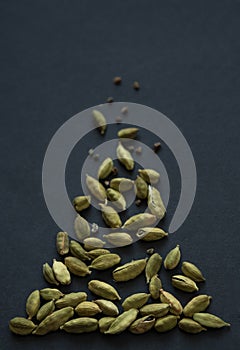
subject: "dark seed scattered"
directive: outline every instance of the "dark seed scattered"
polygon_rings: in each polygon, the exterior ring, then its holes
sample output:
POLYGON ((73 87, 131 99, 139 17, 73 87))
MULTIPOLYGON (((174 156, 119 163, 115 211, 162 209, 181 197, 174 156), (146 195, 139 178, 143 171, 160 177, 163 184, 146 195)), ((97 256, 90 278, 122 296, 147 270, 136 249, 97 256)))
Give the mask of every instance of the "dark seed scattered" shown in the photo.
POLYGON ((150 255, 154 254, 155 251, 154 248, 148 248, 150 249, 146 249, 148 250, 146 251, 148 255, 150 255))
POLYGON ((136 154, 141 154, 142 152, 142 146, 141 148, 140 146, 135 149, 136 154))
POLYGON ((113 83, 116 85, 120 85, 122 81, 122 78, 118 76, 117 76, 113 79, 113 83))
POLYGON ((118 124, 122 122, 122 117, 121 116, 117 116, 115 120, 117 122, 115 123, 119 123, 118 124))
POLYGON ((139 90, 140 89, 140 85, 138 81, 136 81, 133 83, 133 87, 135 90, 139 90))
POLYGON ((112 172, 113 175, 117 175, 118 174, 118 170, 117 167, 113 167, 112 172))
POLYGON ((142 205, 141 204, 141 200, 139 199, 135 201, 135 204, 138 206, 142 205))
POLYGON ((161 145, 161 143, 159 142, 155 143, 154 142, 154 146, 153 149, 154 147, 154 152, 156 152, 160 149, 161 145))
POLYGON ((107 100, 108 104, 109 103, 115 102, 114 101, 113 97, 108 97, 107 100))

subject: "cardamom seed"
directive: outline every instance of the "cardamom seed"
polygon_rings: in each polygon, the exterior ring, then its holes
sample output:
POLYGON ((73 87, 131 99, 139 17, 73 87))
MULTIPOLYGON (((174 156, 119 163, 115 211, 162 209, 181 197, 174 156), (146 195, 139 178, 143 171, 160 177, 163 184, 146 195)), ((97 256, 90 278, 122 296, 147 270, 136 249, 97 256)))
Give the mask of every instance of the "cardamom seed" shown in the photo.
POLYGON ((72 274, 79 276, 84 277, 92 273, 90 271, 88 266, 82 261, 79 258, 69 256, 64 259, 64 262, 67 267, 72 274))
POLYGON ((137 133, 140 130, 137 128, 131 127, 129 128, 124 128, 118 131, 118 137, 121 138, 127 138, 134 139, 136 137, 137 133))
POLYGON ((79 334, 84 333, 89 333, 94 331, 98 329, 98 320, 95 319, 90 317, 79 317, 81 318, 74 319, 67 322, 59 328, 69 333, 79 334))
POLYGON ((134 183, 133 180, 126 178, 115 178, 110 181, 110 186, 111 188, 116 190, 120 192, 126 192, 132 189, 134 183))
POLYGON ((189 301, 186 305, 183 310, 184 315, 188 317, 192 317, 194 313, 198 313, 206 310, 206 309, 209 305, 211 301, 212 297, 207 295, 198 295, 189 301))
POLYGON ((97 110, 93 110, 92 113, 95 123, 96 126, 99 130, 102 135, 105 133, 107 126, 106 118, 105 117, 102 112, 101 112, 97 110))
POLYGON ((73 201, 73 205, 76 211, 79 212, 83 211, 83 210, 88 208, 90 206, 91 202, 91 196, 79 196, 75 197, 73 201))
POLYGON ((78 315, 82 317, 82 316, 89 317, 94 316, 97 314, 102 312, 100 308, 96 303, 89 301, 84 301, 82 302, 76 306, 75 311, 78 315))
POLYGON ((110 175, 113 169, 113 160, 109 157, 103 161, 98 170, 98 179, 104 179, 110 175))
POLYGON ((124 229, 130 230, 130 231, 134 230, 138 230, 140 228, 144 226, 148 226, 153 225, 156 221, 156 216, 148 213, 141 213, 131 217, 126 221, 122 227, 124 229))
POLYGON ((80 259, 81 260, 85 261, 88 260, 88 261, 92 259, 91 258, 90 254, 86 251, 85 250, 78 242, 72 240, 71 242, 70 240, 70 251, 73 256, 80 259))
POLYGON ((72 307, 68 307, 55 311, 46 317, 32 333, 38 335, 44 335, 50 332, 58 330, 61 326, 67 322, 74 314, 74 309, 72 307))
POLYGON ((146 304, 150 296, 150 294, 144 293, 137 293, 129 296, 123 301, 122 306, 124 310, 125 311, 126 311, 132 308, 137 309, 141 308, 142 306, 146 304))
POLYGON ((56 241, 57 252, 61 255, 64 255, 68 254, 69 250, 69 238, 67 232, 58 232, 57 236, 56 241))
POLYGON ((170 307, 169 312, 177 316, 182 314, 183 309, 181 304, 177 298, 170 293, 162 289, 160 289, 160 299, 162 303, 165 303, 169 304, 170 307))
POLYGON ((191 263, 186 261, 182 263, 181 271, 182 269, 183 274, 190 278, 194 281, 196 282, 200 282, 205 281, 205 279, 202 274, 198 267, 191 263))
POLYGON ((135 278, 142 273, 145 268, 146 264, 146 259, 141 259, 137 260, 134 260, 121 266, 117 268, 113 271, 113 277, 116 282, 122 282, 130 280, 135 278))
POLYGON ((37 316, 36 314, 36 319, 40 322, 53 312, 55 309, 55 305, 54 300, 52 300, 48 302, 41 307, 38 311, 37 316))
POLYGON ((147 315, 134 321, 131 325, 129 329, 130 332, 134 334, 143 334, 150 330, 154 326, 155 322, 155 317, 151 315, 147 315))
POLYGON ((100 319, 99 320, 99 329, 100 333, 104 333, 110 328, 111 324, 115 321, 115 317, 104 317, 100 319))
POLYGON ((221 328, 225 326, 230 326, 230 323, 228 323, 223 320, 217 316, 209 313, 194 313, 193 317, 194 321, 198 322, 199 323, 203 326, 211 328, 221 328))
POLYGON ((74 223, 74 229, 77 239, 79 239, 81 241, 90 236, 90 227, 88 221, 81 216, 79 215, 77 215, 75 220, 74 223))
POLYGON ((84 244, 84 248, 87 250, 91 250, 99 248, 103 248, 103 246, 104 246, 106 242, 105 242, 100 239, 96 237, 87 237, 89 238, 85 238, 83 242, 84 244))
POLYGON ((137 233, 137 237, 144 241, 153 241, 161 239, 169 235, 163 230, 157 227, 143 227, 145 228, 140 228, 137 233))
POLYGON ((168 314, 169 308, 169 304, 165 303, 153 303, 143 306, 140 310, 140 312, 142 316, 152 315, 157 318, 162 317, 168 314))
POLYGON ((151 280, 152 277, 158 273, 161 267, 162 262, 162 258, 158 253, 154 253, 154 254, 150 256, 147 262, 145 270, 145 274, 147 283, 151 280))
POLYGON ((115 319, 107 331, 105 331, 105 334, 117 334, 121 333, 129 327, 136 319, 138 314, 138 310, 134 309, 129 309, 131 310, 125 311, 115 319))
POLYGON ((124 165, 127 170, 133 170, 134 166, 134 161, 130 152, 125 148, 123 146, 120 141, 117 147, 117 152, 116 150, 118 160, 124 165))
POLYGON ((103 234, 103 238, 105 238, 108 242, 114 246, 120 247, 132 244, 133 240, 131 236, 127 233, 123 232, 116 232, 104 235, 103 234))
POLYGON ((144 199, 147 198, 148 194, 148 186, 146 182, 139 176, 137 176, 137 178, 134 183, 135 185, 135 189, 136 197, 140 199, 144 199))
POLYGON ((126 210, 126 201, 123 195, 119 192, 111 188, 108 188, 106 192, 107 192, 107 196, 108 198, 115 207, 122 211, 126 210))
POLYGON ((87 293, 83 292, 73 292, 63 296, 62 298, 57 300, 55 303, 55 304, 58 309, 63 308, 68 306, 75 307, 82 302, 87 300, 87 293))
POLYGON ((53 271, 56 278, 62 285, 69 285, 71 282, 71 277, 69 272, 67 268, 62 262, 58 261, 55 259, 53 259, 53 271))
POLYGON ((98 300, 94 300, 94 304, 95 302, 100 308, 103 314, 109 316, 113 316, 111 317, 117 316, 119 315, 119 311, 117 306, 111 301, 102 299, 96 299, 98 300))
POLYGON ((94 249, 89 251, 88 254, 91 259, 94 259, 98 257, 99 256, 108 254, 112 253, 109 250, 101 248, 97 248, 99 249, 94 249))
POLYGON ((42 298, 47 301, 51 300, 55 299, 53 300, 58 300, 59 298, 64 296, 64 294, 60 291, 58 289, 50 288, 45 288, 41 290, 40 289, 40 294, 41 298, 42 298))
POLYGON ((156 300, 157 299, 159 299, 160 295, 160 290, 162 287, 162 283, 160 279, 157 275, 155 275, 150 279, 149 286, 149 291, 151 295, 152 298, 156 300))
POLYGON ((12 319, 11 319, 9 323, 9 329, 14 333, 20 335, 27 335, 31 334, 33 330, 37 327, 31 320, 23 318, 24 317, 16 317, 12 319))
POLYGON ((121 298, 115 288, 109 284, 105 282, 97 280, 92 280, 88 283, 88 287, 91 292, 103 298, 110 300, 121 300, 121 298))
POLYGON ((56 280, 52 269, 48 263, 44 263, 46 264, 43 264, 43 275, 46 281, 51 284, 59 285, 59 282, 56 280))
POLYGON ((175 268, 179 263, 180 262, 181 254, 179 245, 176 246, 176 247, 171 250, 170 251, 167 255, 164 261, 164 265, 165 269, 167 269, 171 270, 175 268))
POLYGON ((195 334, 197 334, 203 331, 206 331, 207 329, 203 327, 197 322, 189 318, 184 318, 179 321, 178 325, 180 329, 188 333, 195 334))
POLYGON ((28 317, 29 315, 28 319, 31 320, 37 313, 40 307, 40 294, 39 290, 34 290, 28 297, 26 303, 26 310, 28 317))
POLYGON ((140 176, 148 183, 151 184, 156 184, 158 183, 160 178, 160 174, 156 171, 152 169, 139 169, 138 171, 140 176))
POLYGON ((160 193, 156 188, 149 185, 148 188, 148 207, 151 213, 161 220, 165 215, 166 211, 165 207, 162 200, 160 193))
POLYGON ((86 183, 88 188, 90 192, 94 197, 100 201, 104 202, 107 197, 105 188, 104 187, 98 180, 92 177, 87 174, 86 177, 86 183))
POLYGON ((112 228, 117 228, 121 227, 122 223, 120 217, 116 211, 111 207, 104 204, 99 203, 100 208, 101 208, 103 220, 105 221, 106 225, 107 225, 112 228))
POLYGON ((186 292, 192 292, 197 291, 199 290, 195 282, 193 281, 189 278, 185 276, 181 275, 175 275, 173 276, 172 277, 172 284, 174 287, 186 292))
POLYGON ((117 254, 109 253, 111 254, 101 255, 94 259, 89 267, 97 270, 105 270, 110 268, 116 265, 121 261, 121 257, 117 254))
POLYGON ((157 319, 155 324, 154 327, 156 331, 161 333, 169 331, 176 327, 176 326, 178 322, 179 316, 172 315, 168 315, 157 319))

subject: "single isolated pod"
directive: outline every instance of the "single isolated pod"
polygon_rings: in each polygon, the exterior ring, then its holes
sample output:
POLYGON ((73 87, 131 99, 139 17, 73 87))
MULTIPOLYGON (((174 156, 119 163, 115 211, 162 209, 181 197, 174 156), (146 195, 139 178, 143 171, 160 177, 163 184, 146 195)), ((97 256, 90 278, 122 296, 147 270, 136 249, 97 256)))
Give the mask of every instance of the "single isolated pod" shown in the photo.
POLYGON ((92 113, 94 120, 96 126, 102 135, 104 135, 105 131, 106 131, 107 125, 106 119, 102 112, 101 112, 97 110, 93 110, 92 113))
POLYGON ((179 245, 176 246, 176 247, 171 250, 170 251, 167 255, 164 261, 164 265, 165 269, 170 270, 174 269, 179 263, 181 258, 181 254, 179 245))

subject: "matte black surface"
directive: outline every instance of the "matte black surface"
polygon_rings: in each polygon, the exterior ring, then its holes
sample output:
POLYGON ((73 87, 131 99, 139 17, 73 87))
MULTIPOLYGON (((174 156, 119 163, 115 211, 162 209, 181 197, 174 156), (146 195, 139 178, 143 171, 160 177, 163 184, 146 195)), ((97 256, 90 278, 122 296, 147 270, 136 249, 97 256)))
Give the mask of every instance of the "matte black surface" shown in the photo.
MULTIPOLYGON (((1 169, 1 224, 0 247, 1 251, 0 350, 21 349, 66 349, 70 348, 107 349, 115 348, 134 349, 203 349, 210 348, 234 350, 240 348, 239 323, 240 316, 239 297, 240 260, 239 255, 239 202, 239 147, 240 107, 239 96, 240 86, 239 1, 132 1, 1 1, 0 2, 1 50, 1 91, 0 98, 1 120, 1 145, 0 149, 1 169), (11 334, 7 327, 8 320, 17 315, 24 315, 25 300, 31 289, 47 287, 41 273, 41 265, 57 256, 55 249, 55 234, 58 228, 49 215, 43 199, 41 184, 41 170, 44 153, 53 134, 69 117, 86 108, 105 102, 108 96, 112 96, 118 101, 129 101, 145 104, 159 110, 169 117, 181 130, 190 144, 196 163, 198 175, 198 184, 196 197, 190 216, 178 232, 154 246, 164 255, 179 242, 184 259, 191 260, 200 266, 207 278, 200 291, 214 296, 209 311, 217 314, 232 324, 231 329, 216 330, 193 336, 181 332, 177 329, 167 334, 159 335, 153 331, 143 336, 135 336, 126 332, 120 336, 107 337, 100 334, 75 336, 57 332, 44 337, 19 337, 11 334), (113 86, 112 79, 116 74, 123 77, 123 86, 113 86), (141 89, 137 92, 132 89, 133 80, 140 80, 141 89)), ((177 166, 171 153, 164 146, 160 154, 169 173, 173 195, 170 200, 169 218, 177 202, 180 184, 177 166)), ((67 184, 72 196, 78 180, 81 155, 74 153, 67 177, 67 184)), ((144 256, 146 248, 153 245, 140 243, 122 250, 124 258, 144 256)), ((145 282, 143 276, 135 281, 119 287, 122 297, 141 289, 145 282)), ((85 281, 74 279, 72 286, 65 290, 85 290, 85 281)), ((166 272, 161 273, 167 289, 172 290, 166 272)), ((176 293, 184 302, 190 298, 182 293, 176 293)), ((110 273, 106 272, 102 277, 109 279, 110 273)), ((145 141, 151 144, 154 140, 148 137, 145 141)), ((86 140, 85 147, 92 145, 86 140)))

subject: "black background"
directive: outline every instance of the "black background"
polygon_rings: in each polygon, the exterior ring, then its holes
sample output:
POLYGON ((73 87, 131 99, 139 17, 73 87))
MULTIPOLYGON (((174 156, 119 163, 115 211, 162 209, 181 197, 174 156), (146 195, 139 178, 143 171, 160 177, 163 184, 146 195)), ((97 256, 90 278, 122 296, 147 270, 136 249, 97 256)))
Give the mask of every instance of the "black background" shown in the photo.
MULTIPOLYGON (((239 325, 240 308, 239 303, 239 174, 239 148, 240 104, 239 100, 240 48, 240 1, 117 1, 1 1, 0 3, 1 47, 1 145, 0 149, 1 169, 1 225, 0 246, 1 252, 0 349, 59 349, 88 347, 90 349, 133 348, 197 349, 214 348, 231 350, 240 348, 239 325), (55 234, 58 228, 50 216, 44 202, 41 184, 41 171, 44 154, 51 138, 57 129, 71 116, 86 108, 105 102, 108 96, 114 96, 115 100, 141 103, 157 109, 169 117, 181 130, 189 143, 195 158, 198 176, 197 194, 190 214, 183 226, 166 240, 154 245, 162 255, 179 242, 181 246, 183 258, 194 262, 201 267, 207 279, 200 291, 214 296, 209 311, 217 314, 232 324, 231 329, 212 330, 193 337, 177 330, 161 335, 152 331, 142 336, 135 336, 126 332, 120 336, 108 337, 98 334, 70 335, 58 332, 44 337, 18 337, 9 332, 7 322, 16 315, 24 315, 25 299, 31 290, 47 286, 41 275, 41 265, 56 256, 55 247, 55 234), (123 76, 123 84, 119 87, 113 86, 112 79, 115 75, 123 76), (141 90, 137 92, 132 89, 133 80, 140 80, 141 90)), ((179 175, 176 163, 169 150, 163 147, 160 154, 169 173, 171 188, 175 188, 168 213, 168 219, 172 215, 179 188, 179 175)), ((140 243, 120 251, 124 258, 145 256, 146 245, 140 243)), ((140 277, 135 281, 118 287, 123 297, 142 288, 145 278, 140 277)), ((67 179, 69 188, 74 189, 81 161, 69 168, 67 179)), ((85 281, 74 279, 71 290, 85 289, 85 281)), ((167 288, 172 291, 167 273, 162 272, 162 278, 167 288)), ((176 292, 184 303, 191 297, 176 292)), ((109 278, 109 272, 102 277, 109 278)), ((148 139, 149 144, 156 140, 148 139)))

